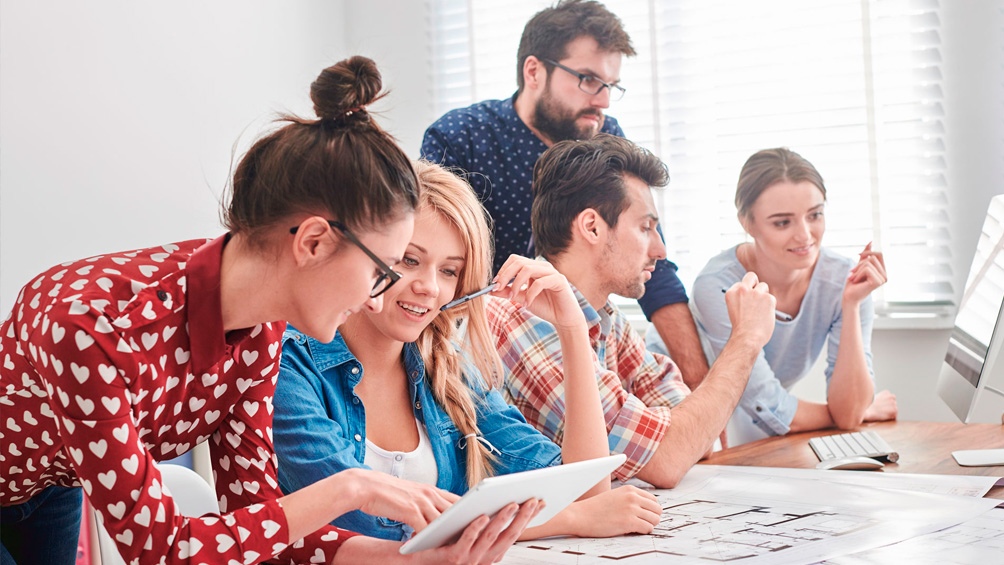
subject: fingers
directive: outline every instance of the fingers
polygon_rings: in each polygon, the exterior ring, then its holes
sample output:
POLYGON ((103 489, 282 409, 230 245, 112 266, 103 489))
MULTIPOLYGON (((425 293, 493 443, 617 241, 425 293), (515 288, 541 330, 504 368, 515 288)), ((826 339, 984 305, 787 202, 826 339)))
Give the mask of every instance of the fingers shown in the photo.
POLYGON ((501 550, 499 556, 514 543, 529 523, 544 507, 544 503, 536 499, 530 499, 522 504, 515 516, 505 529, 497 538, 494 544, 495 550, 501 550))
POLYGON ((858 273, 864 273, 869 266, 879 277, 872 277, 868 280, 879 281, 879 285, 884 284, 887 280, 886 272, 883 253, 880 251, 873 251, 871 242, 870 241, 859 254, 859 262, 852 267, 848 277, 854 284, 867 279, 858 273))
MULTIPOLYGON (((531 286, 537 281, 557 273, 553 266, 546 262, 539 261, 516 255, 511 255, 499 270, 494 280, 499 286, 491 293, 494 295, 525 303, 531 286)), ((533 294, 534 298, 541 290, 537 290, 533 294)))
POLYGON ((539 511, 541 506, 536 499, 531 499, 521 505, 511 504, 504 508, 483 528, 470 548, 470 561, 478 563, 492 563, 500 559, 505 552, 518 538, 529 522, 539 511))
POLYGON ((884 284, 887 280, 887 275, 883 259, 880 253, 864 257, 856 264, 852 267, 848 275, 849 282, 856 283, 866 280, 877 281, 879 285, 884 284))
MULTIPOLYGON (((470 523, 465 529, 459 540, 450 548, 452 553, 459 556, 467 556, 473 558, 472 550, 475 544, 480 541, 482 534, 491 521, 487 516, 482 515, 470 523)), ((496 515, 496 519, 504 513, 510 510, 508 506, 496 515)))
POLYGON ((396 492, 388 491, 394 501, 411 501, 406 505, 411 507, 405 510, 406 516, 400 519, 414 528, 416 532, 423 529, 460 498, 452 493, 427 485, 420 485, 406 481, 397 480, 397 486, 401 489, 396 492))

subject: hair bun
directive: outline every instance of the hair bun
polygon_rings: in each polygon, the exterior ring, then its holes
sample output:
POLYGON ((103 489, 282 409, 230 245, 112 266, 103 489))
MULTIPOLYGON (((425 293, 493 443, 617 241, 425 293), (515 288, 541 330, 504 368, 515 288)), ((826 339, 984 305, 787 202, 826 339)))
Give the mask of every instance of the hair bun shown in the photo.
POLYGON ((311 86, 310 93, 316 115, 322 119, 338 119, 351 110, 356 111, 372 103, 381 97, 382 79, 376 64, 373 60, 363 56, 353 56, 323 70, 311 86))

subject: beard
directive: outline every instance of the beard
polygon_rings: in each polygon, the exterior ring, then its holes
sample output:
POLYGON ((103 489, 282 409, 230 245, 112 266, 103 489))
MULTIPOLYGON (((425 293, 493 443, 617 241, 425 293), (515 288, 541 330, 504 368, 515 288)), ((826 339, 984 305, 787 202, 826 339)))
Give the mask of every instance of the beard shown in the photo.
POLYGON ((607 241, 598 272, 609 274, 610 278, 605 286, 608 294, 614 294, 631 299, 640 299, 644 294, 646 289, 644 277, 641 275, 642 269, 633 270, 624 268, 622 255, 615 241, 607 241))
POLYGON ((534 108, 533 123, 534 128, 554 143, 566 140, 580 140, 589 139, 597 134, 603 122, 603 116, 600 110, 593 108, 588 108, 575 114, 559 104, 552 96, 549 87, 537 101, 534 108), (599 125, 595 130, 592 126, 577 127, 576 123, 577 119, 589 115, 595 115, 600 118, 599 125))

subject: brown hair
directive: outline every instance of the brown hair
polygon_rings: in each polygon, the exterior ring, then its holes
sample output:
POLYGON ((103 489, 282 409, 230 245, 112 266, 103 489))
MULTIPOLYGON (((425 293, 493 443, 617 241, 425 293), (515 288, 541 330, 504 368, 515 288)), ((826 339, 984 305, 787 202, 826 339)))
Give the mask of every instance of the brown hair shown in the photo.
MULTIPOLYGON (((567 56, 567 44, 582 36, 589 36, 596 40, 600 50, 632 56, 636 54, 630 39, 619 18, 611 12, 601 3, 590 0, 562 0, 555 5, 540 11, 531 18, 523 30, 517 54, 517 76, 518 92, 522 92, 524 86, 523 69, 527 57, 534 56, 540 59, 549 59, 559 62, 567 56)), ((544 63, 550 69, 551 65, 544 63)))
POLYGON ((639 178, 651 187, 664 187, 669 181, 668 170, 663 162, 649 151, 625 139, 607 134, 599 134, 588 140, 567 140, 555 144, 541 155, 534 168, 532 188, 534 196, 531 214, 532 232, 537 253, 551 259, 565 250, 571 242, 571 224, 584 209, 595 209, 611 228, 616 226, 619 216, 629 205, 625 194, 624 175, 629 174, 639 178))
POLYGON ((735 196, 735 203, 740 221, 749 220, 752 207, 761 194, 768 188, 780 182, 787 181, 795 183, 806 181, 818 187, 825 201, 826 191, 822 177, 812 164, 801 156, 787 148, 782 147, 758 151, 748 159, 741 169, 735 196))
MULTIPOLYGON (((462 305, 438 314, 430 325, 423 330, 416 342, 423 359, 434 396, 463 436, 480 434, 477 424, 477 407, 468 380, 481 377, 483 386, 498 386, 502 373, 502 363, 494 346, 483 300, 472 300, 462 305), (466 317, 467 324, 459 352, 455 344, 458 338, 457 321, 466 317), (464 374, 464 358, 471 363, 478 374, 464 374)), ((443 220, 454 226, 462 239, 466 252, 465 261, 453 299, 487 286, 491 276, 492 260, 492 240, 487 213, 468 184, 441 166, 420 160, 414 164, 421 188, 420 208, 435 210, 443 220)), ((466 453, 467 481, 469 486, 474 486, 482 479, 493 474, 492 464, 496 460, 485 445, 471 438, 464 438, 463 443, 466 453)))
POLYGON ((365 107, 381 97, 382 80, 375 63, 366 57, 355 56, 324 69, 311 86, 311 96, 318 119, 307 119, 285 114, 277 120, 286 124, 255 142, 236 167, 230 189, 230 202, 223 214, 223 223, 230 232, 244 234, 250 242, 261 245, 266 230, 298 213, 321 214, 360 231, 377 228, 414 209, 418 199, 418 183, 410 161, 394 139, 371 118, 365 107))

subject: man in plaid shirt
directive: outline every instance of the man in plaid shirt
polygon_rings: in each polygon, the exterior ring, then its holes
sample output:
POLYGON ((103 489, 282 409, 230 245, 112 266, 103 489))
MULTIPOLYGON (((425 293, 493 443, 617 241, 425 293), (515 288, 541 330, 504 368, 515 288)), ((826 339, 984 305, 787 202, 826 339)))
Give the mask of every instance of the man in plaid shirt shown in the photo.
MULTIPOLYGON (((740 399, 755 359, 773 332, 775 300, 752 272, 725 293, 733 328, 732 337, 700 386, 691 393, 671 358, 646 351, 643 339, 631 329, 623 314, 607 299, 611 293, 631 298, 641 297, 656 262, 667 254, 656 228, 659 220, 650 187, 664 187, 669 180, 665 165, 651 153, 622 138, 601 133, 589 140, 557 142, 535 163, 533 183, 532 230, 538 254, 551 262, 573 287, 587 321, 611 452, 627 454, 627 462, 614 473, 618 479, 638 478, 662 488, 673 488, 694 463, 708 453, 740 399)), ((505 391, 509 402, 520 409, 529 422, 560 445, 563 438, 564 402, 562 359, 556 330, 548 323, 508 300, 493 297, 488 300, 488 315, 501 358, 506 366, 505 391)))

